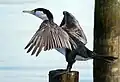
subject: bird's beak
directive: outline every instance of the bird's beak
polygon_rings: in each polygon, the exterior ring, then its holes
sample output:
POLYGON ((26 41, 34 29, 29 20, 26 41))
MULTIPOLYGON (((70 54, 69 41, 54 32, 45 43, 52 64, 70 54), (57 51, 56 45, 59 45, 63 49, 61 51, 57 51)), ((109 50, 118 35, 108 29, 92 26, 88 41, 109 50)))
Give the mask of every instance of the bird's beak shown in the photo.
POLYGON ((34 13, 32 9, 32 11, 24 10, 23 13, 27 13, 32 14, 34 13))

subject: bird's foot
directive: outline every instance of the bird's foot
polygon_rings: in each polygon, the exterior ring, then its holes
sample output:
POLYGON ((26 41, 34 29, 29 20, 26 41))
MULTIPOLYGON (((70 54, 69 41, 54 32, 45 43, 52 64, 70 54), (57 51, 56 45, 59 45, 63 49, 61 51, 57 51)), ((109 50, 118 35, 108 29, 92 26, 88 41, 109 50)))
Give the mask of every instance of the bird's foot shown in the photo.
POLYGON ((70 72, 71 71, 66 69, 62 71, 55 74, 53 77, 54 78, 61 75, 66 74, 70 72))

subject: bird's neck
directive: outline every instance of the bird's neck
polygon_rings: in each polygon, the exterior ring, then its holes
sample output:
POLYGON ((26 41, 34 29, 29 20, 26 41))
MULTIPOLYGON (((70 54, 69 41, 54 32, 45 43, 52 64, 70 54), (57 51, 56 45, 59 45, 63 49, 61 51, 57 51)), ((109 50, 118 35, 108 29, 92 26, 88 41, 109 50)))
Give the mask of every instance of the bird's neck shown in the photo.
POLYGON ((40 18, 44 21, 48 21, 52 23, 53 22, 53 18, 46 17, 42 17, 40 18))
POLYGON ((51 12, 47 12, 47 14, 46 14, 49 21, 52 22, 53 22, 53 16, 51 12))
POLYGON ((49 22, 52 23, 54 22, 53 19, 50 19, 49 22))
POLYGON ((53 20, 43 20, 44 23, 47 23, 52 25, 53 24, 54 24, 53 20))

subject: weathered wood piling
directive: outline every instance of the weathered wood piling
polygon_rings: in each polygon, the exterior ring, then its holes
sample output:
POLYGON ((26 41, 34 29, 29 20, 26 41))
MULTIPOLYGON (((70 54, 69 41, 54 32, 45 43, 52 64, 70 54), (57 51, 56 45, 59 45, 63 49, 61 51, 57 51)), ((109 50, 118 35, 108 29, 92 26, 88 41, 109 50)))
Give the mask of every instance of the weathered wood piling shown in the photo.
POLYGON ((49 82, 79 82, 79 72, 77 71, 71 71, 71 72, 58 75, 56 74, 64 72, 66 70, 60 69, 57 70, 51 70, 49 73, 49 82))
POLYGON ((94 78, 94 82, 120 82, 120 0, 95 0, 95 19, 94 24, 95 22, 94 29, 94 51, 98 53, 99 54, 107 55, 112 56, 119 57, 117 58, 119 59, 114 62, 110 64, 104 62, 99 60, 94 60, 93 66, 94 76, 93 74, 94 78))

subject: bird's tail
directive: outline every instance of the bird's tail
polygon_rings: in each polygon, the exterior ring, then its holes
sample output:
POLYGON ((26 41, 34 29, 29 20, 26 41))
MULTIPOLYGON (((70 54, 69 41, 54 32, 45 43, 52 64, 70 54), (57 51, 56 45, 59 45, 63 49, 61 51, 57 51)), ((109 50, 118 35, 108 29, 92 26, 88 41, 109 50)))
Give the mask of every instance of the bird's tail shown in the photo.
POLYGON ((91 53, 93 53, 92 57, 93 59, 102 60, 106 62, 110 63, 119 58, 116 58, 118 57, 104 55, 100 55, 94 52, 91 53))
POLYGON ((96 59, 103 60, 110 63, 117 59, 117 57, 110 56, 98 55, 96 56, 94 56, 93 59, 96 59))

